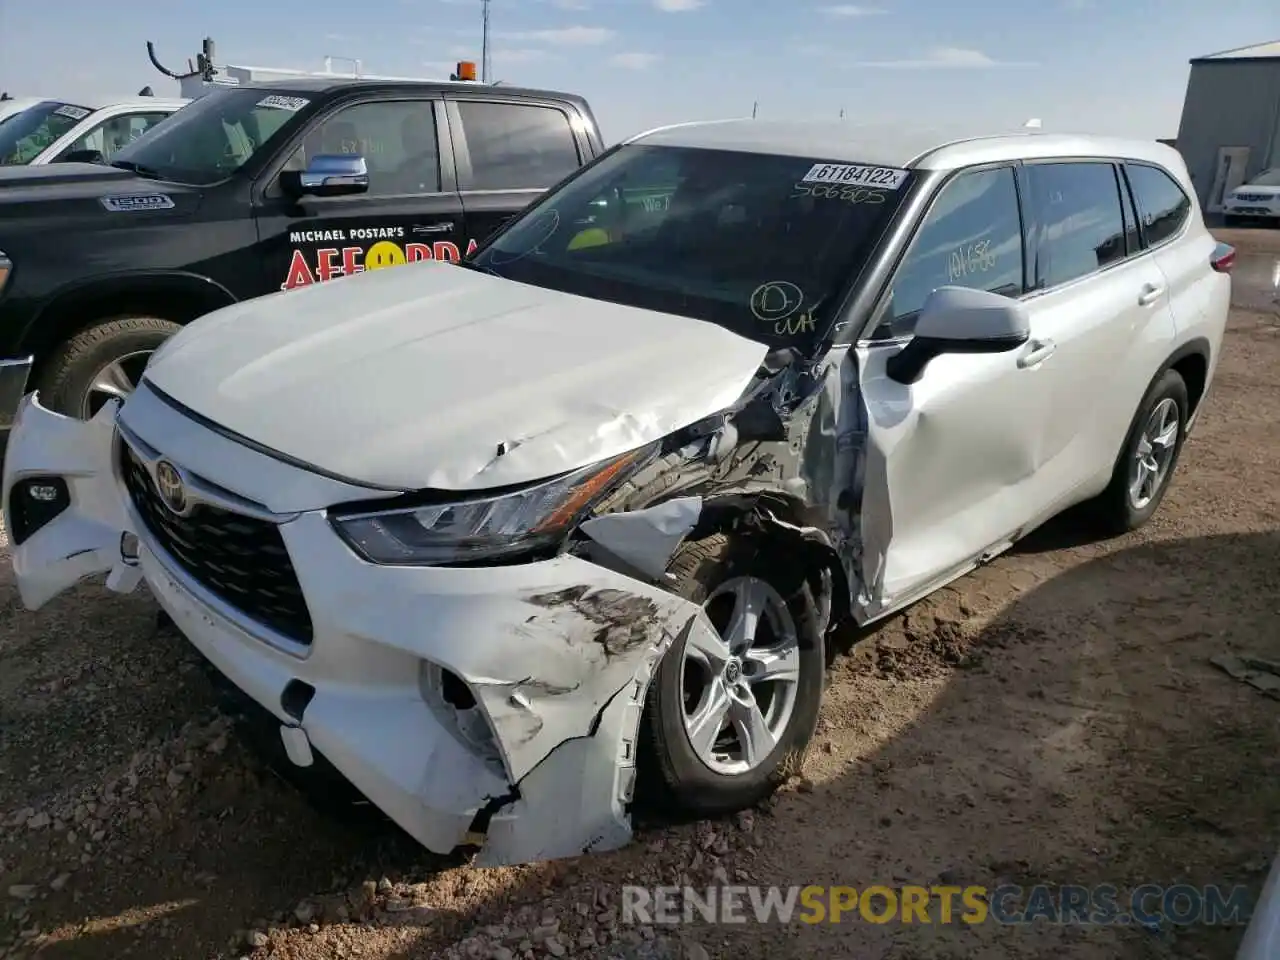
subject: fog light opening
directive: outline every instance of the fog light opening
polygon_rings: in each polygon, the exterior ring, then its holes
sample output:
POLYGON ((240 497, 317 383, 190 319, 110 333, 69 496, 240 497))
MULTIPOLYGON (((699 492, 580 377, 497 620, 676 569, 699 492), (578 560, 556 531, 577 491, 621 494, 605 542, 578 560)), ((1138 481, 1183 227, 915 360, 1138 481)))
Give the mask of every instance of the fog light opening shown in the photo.
POLYGON ((499 748, 487 718, 466 682, 454 673, 428 661, 421 661, 419 677, 420 691, 424 701, 444 727, 459 741, 495 772, 504 777, 506 773, 499 748))

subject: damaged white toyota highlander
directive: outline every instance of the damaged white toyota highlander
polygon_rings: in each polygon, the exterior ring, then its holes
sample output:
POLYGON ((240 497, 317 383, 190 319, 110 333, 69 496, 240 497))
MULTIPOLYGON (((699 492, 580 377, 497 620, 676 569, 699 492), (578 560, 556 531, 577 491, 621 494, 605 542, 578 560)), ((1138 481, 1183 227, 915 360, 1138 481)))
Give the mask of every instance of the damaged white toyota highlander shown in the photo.
POLYGON ((759 802, 802 754, 816 726, 832 630, 885 617, 995 556, 1052 515, 1083 501, 1113 531, 1137 528, 1156 511, 1217 364, 1228 309, 1233 251, 1207 233, 1180 155, 1158 143, 1030 133, 948 141, 856 126, 727 122, 669 127, 623 143, 549 192, 459 266, 422 262, 234 305, 192 323, 157 350, 136 392, 84 422, 22 399, 9 445, 2 492, 21 598, 33 610, 84 578, 105 572, 108 589, 127 592, 144 579, 165 612, 222 677, 271 715, 273 739, 296 770, 331 769, 432 851, 479 844, 481 863, 523 863, 626 844, 637 799, 708 817, 759 802))

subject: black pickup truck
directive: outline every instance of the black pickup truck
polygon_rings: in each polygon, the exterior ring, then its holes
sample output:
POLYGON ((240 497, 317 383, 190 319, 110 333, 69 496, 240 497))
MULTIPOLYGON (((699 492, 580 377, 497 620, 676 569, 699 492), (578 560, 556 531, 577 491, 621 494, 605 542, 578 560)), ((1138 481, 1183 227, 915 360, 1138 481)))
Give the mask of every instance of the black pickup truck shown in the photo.
POLYGON ((115 156, 110 164, 76 163, 0 169, 0 443, 24 392, 37 387, 46 407, 87 419, 110 398, 130 393, 152 351, 183 323, 237 301, 368 270, 431 259, 457 261, 540 194, 604 150, 589 104, 570 94, 464 82, 404 82, 312 79, 220 88, 192 103, 115 156))

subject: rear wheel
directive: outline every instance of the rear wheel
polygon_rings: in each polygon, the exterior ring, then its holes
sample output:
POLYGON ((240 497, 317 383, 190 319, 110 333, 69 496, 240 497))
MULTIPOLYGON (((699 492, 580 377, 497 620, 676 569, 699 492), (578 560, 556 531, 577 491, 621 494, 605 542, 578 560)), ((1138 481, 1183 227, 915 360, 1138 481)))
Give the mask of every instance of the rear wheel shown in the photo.
POLYGON ((167 338, 180 329, 180 325, 156 317, 126 316, 105 320, 84 329, 58 348, 46 365, 38 385, 42 403, 54 411, 82 419, 90 419, 111 399, 125 399, 137 386, 150 356, 167 338))
POLYGON ((823 687, 825 659, 819 613, 808 583, 761 542, 716 536, 681 547, 668 569, 676 577, 676 592, 703 607, 718 633, 712 638, 692 636, 671 647, 658 667, 649 692, 642 721, 638 794, 640 799, 693 816, 715 816, 743 809, 763 800, 799 763, 816 727, 823 687))
POLYGON ((1098 518, 1109 533, 1120 534, 1138 529, 1154 515, 1167 489, 1180 455, 1190 408, 1188 393, 1183 379, 1175 370, 1167 370, 1148 392, 1133 422, 1122 453, 1115 466, 1110 485, 1092 504, 1098 518))

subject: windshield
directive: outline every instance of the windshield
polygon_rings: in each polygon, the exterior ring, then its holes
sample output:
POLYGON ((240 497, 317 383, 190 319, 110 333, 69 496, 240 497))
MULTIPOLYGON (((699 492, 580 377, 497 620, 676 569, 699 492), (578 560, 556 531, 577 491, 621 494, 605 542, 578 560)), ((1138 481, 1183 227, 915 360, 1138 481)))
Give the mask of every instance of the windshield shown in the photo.
POLYGON ((1280 186, 1280 168, 1272 168, 1262 172, 1250 182, 1250 185, 1265 186, 1280 186))
POLYGON ((304 96, 269 94, 260 89, 225 89, 208 93, 181 109, 145 135, 116 154, 112 164, 134 169, 142 175, 170 181, 198 185, 212 184, 225 179, 242 167, 310 101, 304 96))
POLYGON ((827 333, 843 286, 854 278, 900 203, 908 182, 907 172, 809 158, 690 148, 632 145, 606 156, 545 199, 474 256, 470 265, 508 279, 588 297, 712 322, 774 347, 811 345, 827 333))
POLYGON ((30 163, 36 156, 93 112, 87 107, 54 101, 43 101, 9 117, 0 128, 0 165, 24 165, 30 163))

